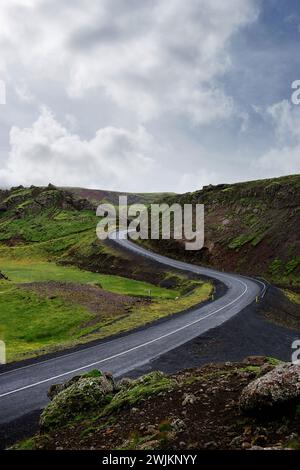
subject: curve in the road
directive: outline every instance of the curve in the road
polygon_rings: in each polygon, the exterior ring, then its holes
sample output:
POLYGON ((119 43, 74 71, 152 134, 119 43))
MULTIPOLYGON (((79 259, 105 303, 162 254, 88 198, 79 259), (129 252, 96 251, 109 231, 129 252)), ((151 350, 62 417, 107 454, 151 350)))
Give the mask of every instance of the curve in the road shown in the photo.
POLYGON ((116 376, 120 376, 183 344, 226 321, 254 301, 257 296, 264 292, 265 286, 263 282, 237 275, 221 272, 211 269, 193 265, 165 257, 147 250, 127 240, 125 232, 111 234, 111 239, 120 246, 141 256, 147 257, 161 264, 178 269, 188 271, 220 281, 227 287, 225 294, 220 298, 176 316, 171 317, 162 322, 150 325, 144 328, 81 350, 54 358, 41 361, 0 374, 0 423, 8 422, 32 411, 41 408, 47 404, 46 392, 50 385, 58 380, 66 380, 75 373, 86 371, 98 366, 110 371, 116 376))

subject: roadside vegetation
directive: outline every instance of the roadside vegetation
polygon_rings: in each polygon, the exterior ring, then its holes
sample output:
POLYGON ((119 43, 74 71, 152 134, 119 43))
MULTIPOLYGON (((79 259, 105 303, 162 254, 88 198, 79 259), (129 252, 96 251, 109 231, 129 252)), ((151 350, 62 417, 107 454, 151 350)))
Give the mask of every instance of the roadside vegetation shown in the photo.
POLYGON ((285 289, 283 291, 286 296, 291 302, 295 304, 300 305, 300 294, 299 292, 295 292, 285 289))

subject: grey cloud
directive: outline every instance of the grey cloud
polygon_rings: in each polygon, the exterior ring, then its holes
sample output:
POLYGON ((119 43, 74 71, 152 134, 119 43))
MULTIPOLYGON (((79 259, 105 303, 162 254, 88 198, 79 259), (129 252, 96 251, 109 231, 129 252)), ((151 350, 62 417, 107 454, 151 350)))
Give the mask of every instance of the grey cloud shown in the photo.
POLYGON ((69 43, 72 48, 79 49, 83 49, 90 48, 96 46, 100 43, 107 42, 117 42, 135 35, 132 33, 123 31, 115 25, 108 25, 97 28, 89 29, 85 29, 77 31, 71 38, 69 43))
POLYGON ((78 50, 96 47, 100 44, 105 43, 115 43, 130 39, 136 38, 138 34, 144 34, 149 26, 149 20, 148 16, 157 4, 157 0, 126 0, 102 0, 100 9, 95 14, 90 23, 76 30, 71 36, 69 40, 70 47, 78 50))

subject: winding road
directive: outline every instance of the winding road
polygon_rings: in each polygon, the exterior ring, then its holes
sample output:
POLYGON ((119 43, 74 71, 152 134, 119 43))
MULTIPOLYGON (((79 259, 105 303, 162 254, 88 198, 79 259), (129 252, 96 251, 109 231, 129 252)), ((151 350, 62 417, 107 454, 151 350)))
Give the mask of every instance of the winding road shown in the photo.
POLYGON ((111 238, 116 237, 115 243, 137 254, 173 268, 192 272, 196 274, 203 275, 222 282, 227 288, 225 294, 216 300, 195 308, 179 315, 172 316, 164 321, 150 325, 144 328, 98 344, 53 358, 39 361, 29 365, 0 373, 0 423, 8 423, 26 414, 44 407, 48 401, 46 393, 51 384, 68 380, 75 374, 85 372, 98 367, 111 372, 118 377, 187 342, 209 330, 225 322, 254 301, 257 296, 264 294, 266 286, 260 281, 193 265, 168 258, 147 250, 126 239, 123 232, 117 234, 112 234, 111 238))

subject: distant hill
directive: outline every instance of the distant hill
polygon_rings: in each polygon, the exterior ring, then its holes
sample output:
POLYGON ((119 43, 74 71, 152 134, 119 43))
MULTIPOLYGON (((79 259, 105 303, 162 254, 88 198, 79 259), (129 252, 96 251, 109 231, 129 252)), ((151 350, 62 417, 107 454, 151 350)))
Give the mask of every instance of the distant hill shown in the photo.
POLYGON ((128 204, 140 203, 149 204, 156 202, 165 197, 171 196, 175 196, 175 193, 138 193, 120 192, 105 190, 94 189, 90 189, 74 187, 64 187, 60 189, 66 190, 75 196, 75 197, 84 198, 96 205, 100 204, 102 202, 108 202, 114 204, 118 204, 120 195, 126 195, 128 199, 128 204))

